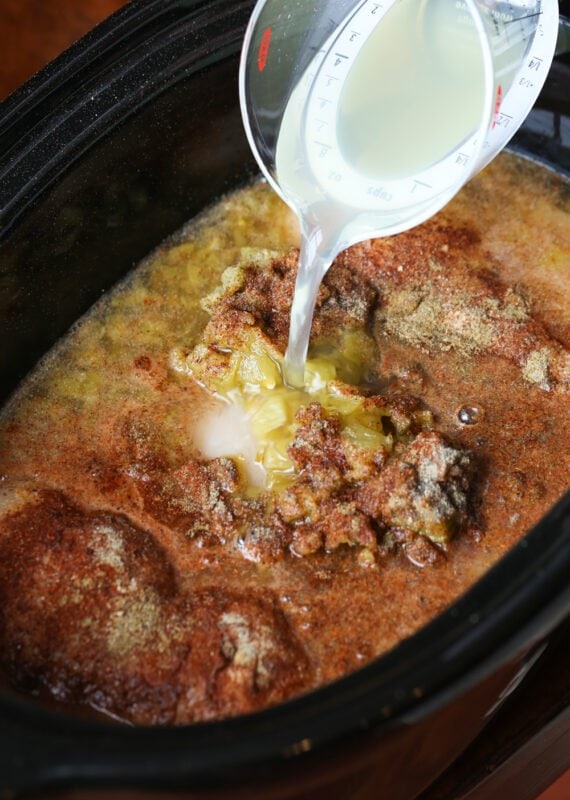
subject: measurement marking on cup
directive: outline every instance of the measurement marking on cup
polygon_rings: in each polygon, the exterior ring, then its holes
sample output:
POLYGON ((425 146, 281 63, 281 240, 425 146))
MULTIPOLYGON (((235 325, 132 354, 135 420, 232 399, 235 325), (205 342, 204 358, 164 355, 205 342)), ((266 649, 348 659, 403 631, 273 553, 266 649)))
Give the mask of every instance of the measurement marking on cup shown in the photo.
POLYGON ((329 29, 331 33, 337 28, 339 23, 332 18, 333 17, 328 17, 328 21, 329 29))
POLYGON ((531 57, 531 58, 528 64, 528 68, 533 70, 536 71, 542 66, 543 60, 543 59, 536 57, 531 57))
POLYGON ((432 185, 422 181, 415 179, 413 181, 413 185, 411 189, 411 194, 415 193, 416 189, 419 187, 430 189, 432 188, 432 185))
POLYGON ((508 127, 513 118, 512 116, 501 112, 497 117, 495 121, 496 126, 506 128, 508 127))
POLYGON ((271 27, 267 27, 262 36, 258 52, 258 57, 257 62, 259 71, 263 72, 266 66, 269 52, 272 33, 271 27))
POLYGON ((492 128, 494 128, 497 122, 502 101, 503 97, 502 85, 500 83, 497 88, 493 117, 492 128))
POLYGON ((515 18, 511 20, 505 21, 505 24, 510 24, 514 22, 517 22, 536 17, 541 16, 543 12, 541 11, 521 17, 515 18))
POLYGON ((382 187, 368 186, 367 194, 372 196, 377 199, 389 202, 393 199, 393 194, 387 191, 382 187))
POLYGON ((320 148, 319 153, 319 158, 324 158, 332 148, 332 146, 322 142, 313 139, 315 145, 316 145, 320 148))

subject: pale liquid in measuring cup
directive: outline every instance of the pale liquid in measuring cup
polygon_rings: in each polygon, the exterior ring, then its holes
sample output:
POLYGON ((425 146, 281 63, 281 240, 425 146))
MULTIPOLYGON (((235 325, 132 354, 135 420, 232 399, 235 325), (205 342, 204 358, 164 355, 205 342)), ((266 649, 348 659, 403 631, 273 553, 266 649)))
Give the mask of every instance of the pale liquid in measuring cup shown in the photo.
MULTIPOLYGON (((335 256, 350 243, 367 237, 358 215, 369 210, 364 199, 344 195, 339 173, 353 171, 368 178, 391 180, 414 176, 449 153, 478 128, 484 101, 485 81, 483 57, 476 30, 467 14, 461 15, 451 0, 401 0, 382 19, 359 51, 340 91, 335 131, 323 131, 318 119, 305 118, 304 110, 311 79, 307 74, 292 93, 283 117, 276 150, 277 181, 287 196, 293 199, 300 213, 302 244, 297 283, 292 307, 289 343, 285 363, 285 379, 289 385, 302 386, 314 306, 321 281, 335 256), (327 157, 330 164, 330 180, 317 182, 311 168, 311 147, 326 138, 334 144, 327 157)), ((379 215, 374 235, 381 235, 382 219, 379 215)), ((307 72, 315 74, 319 64, 312 63, 307 72)))

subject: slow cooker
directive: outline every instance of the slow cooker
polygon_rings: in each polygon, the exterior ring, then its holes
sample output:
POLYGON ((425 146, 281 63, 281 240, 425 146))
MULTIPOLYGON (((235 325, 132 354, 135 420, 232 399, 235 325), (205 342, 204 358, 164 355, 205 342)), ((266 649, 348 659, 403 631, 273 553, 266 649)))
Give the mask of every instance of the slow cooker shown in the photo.
MULTIPOLYGON (((379 798, 410 800, 466 748, 507 695, 518 685, 570 609, 570 494, 468 592, 428 626, 371 665, 324 688, 262 712, 225 721, 168 729, 136 728, 94 718, 14 692, 3 682, 0 692, 0 798, 10 798, 49 791, 84 797, 163 797, 172 792, 188 798, 379 798)), ((253 0, 134 0, 49 65, 3 104, 0 125, 0 187, 3 235, 0 251, 0 393, 3 401, 44 353, 94 301, 170 233, 220 195, 251 178, 257 171, 242 128, 237 91, 238 54, 253 0)), ((538 104, 511 147, 560 171, 570 172, 570 63, 562 58, 556 60, 538 104)))

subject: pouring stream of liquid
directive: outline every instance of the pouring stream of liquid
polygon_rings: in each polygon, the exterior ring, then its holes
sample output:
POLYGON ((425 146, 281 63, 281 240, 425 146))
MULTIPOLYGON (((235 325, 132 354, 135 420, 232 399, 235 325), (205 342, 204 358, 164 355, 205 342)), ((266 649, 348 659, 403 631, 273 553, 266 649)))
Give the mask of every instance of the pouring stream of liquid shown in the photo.
POLYGON ((298 270, 292 305, 288 345, 284 362, 284 380, 287 385, 294 388, 303 388, 305 383, 304 374, 310 338, 313 316, 320 285, 326 273, 342 246, 332 247, 326 242, 321 227, 315 227, 307 233, 302 233, 298 270))

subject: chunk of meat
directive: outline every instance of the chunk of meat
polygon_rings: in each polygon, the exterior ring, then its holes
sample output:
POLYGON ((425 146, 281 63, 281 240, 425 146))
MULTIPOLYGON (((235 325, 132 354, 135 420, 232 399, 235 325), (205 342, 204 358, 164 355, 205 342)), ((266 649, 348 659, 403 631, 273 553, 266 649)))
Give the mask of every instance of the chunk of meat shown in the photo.
POLYGON ((551 335, 543 322, 534 314, 522 291, 502 284, 491 254, 482 252, 478 234, 471 228, 449 225, 435 218, 404 235, 364 242, 339 255, 338 262, 378 288, 382 298, 375 314, 375 333, 381 350, 381 338, 388 333, 409 344, 430 351, 454 350, 468 357, 481 353, 489 353, 506 359, 518 365, 525 380, 545 390, 570 391, 570 352, 551 335))
POLYGON ((186 458, 178 459, 170 454, 170 462, 166 455, 167 449, 150 426, 143 421, 131 416, 120 424, 124 451, 119 456, 123 464, 123 471, 128 474, 139 494, 143 510, 151 517, 192 538, 197 535, 225 542, 236 532, 231 498, 238 487, 240 479, 236 464, 229 458, 220 458, 207 461, 186 458))
POLYGON ((344 544, 364 546, 373 550, 377 544, 377 536, 371 519, 356 507, 356 501, 329 501, 323 510, 322 519, 319 528, 324 532, 324 543, 327 550, 333 550, 344 544))
POLYGON ((348 471, 349 467, 345 451, 342 445, 338 415, 330 414, 318 403, 312 403, 298 411, 296 419, 300 423, 294 439, 288 450, 290 456, 296 468, 301 474, 305 473, 307 480, 313 487, 328 491, 340 486, 344 474, 348 471))
POLYGON ((383 541, 384 549, 394 549, 394 544, 415 567, 423 568, 427 566, 432 566, 440 562, 445 558, 440 544, 435 544, 428 538, 411 530, 394 527, 389 529, 389 532, 383 541))
POLYGON ((398 458, 393 459, 379 475, 367 481, 358 493, 357 500, 358 507, 371 517, 382 520, 388 525, 421 533, 438 544, 445 545, 461 524, 466 522, 468 507, 468 489, 473 466, 472 457, 465 449, 450 445, 442 434, 434 432, 425 432, 419 434, 398 458))
MULTIPOLYGON (((236 331, 243 327, 257 326, 281 351, 285 350, 288 336, 291 304, 298 266, 298 250, 292 249, 286 257, 272 258, 270 254, 265 264, 251 263, 227 271, 222 289, 207 298, 204 305, 212 316, 204 332, 203 340, 207 342, 235 341, 236 331)), ((377 291, 371 284, 342 263, 335 262, 325 277, 318 294, 312 335, 317 338, 337 337, 339 330, 362 329, 370 322, 377 297, 377 291)))
POLYGON ((190 615, 192 636, 190 652, 182 665, 178 678, 181 690, 176 721, 185 722, 191 719, 209 719, 249 712, 272 705, 295 693, 313 685, 312 671, 307 656, 292 631, 284 615, 268 593, 256 591, 238 595, 219 589, 201 591, 192 596, 188 609, 190 615))
POLYGON ((186 595, 179 591, 174 570, 165 552, 149 533, 132 525, 125 516, 82 509, 57 492, 43 492, 34 500, 0 521, 0 663, 12 680, 21 686, 45 685, 60 700, 87 703, 140 724, 184 723, 250 711, 279 701, 312 683, 310 662, 270 592, 237 593, 208 587, 186 595))

